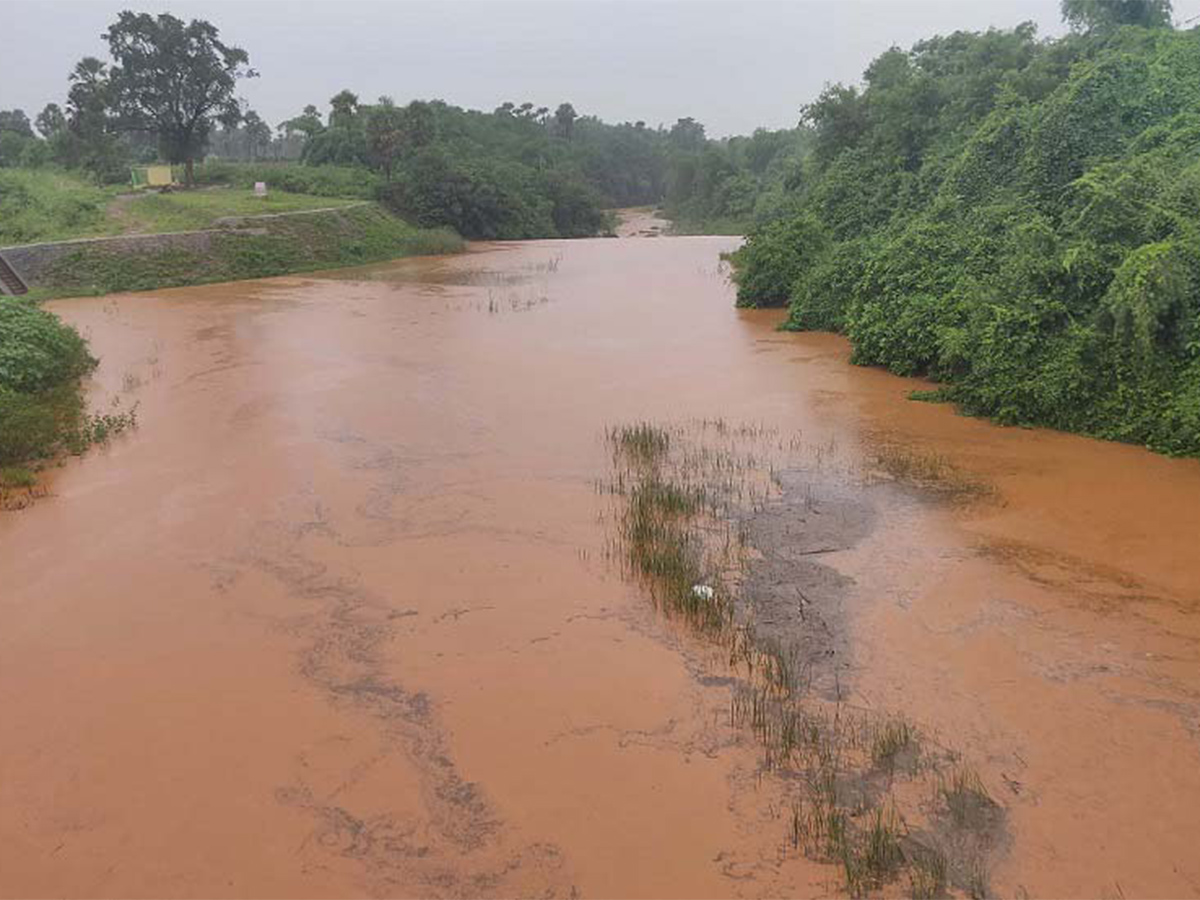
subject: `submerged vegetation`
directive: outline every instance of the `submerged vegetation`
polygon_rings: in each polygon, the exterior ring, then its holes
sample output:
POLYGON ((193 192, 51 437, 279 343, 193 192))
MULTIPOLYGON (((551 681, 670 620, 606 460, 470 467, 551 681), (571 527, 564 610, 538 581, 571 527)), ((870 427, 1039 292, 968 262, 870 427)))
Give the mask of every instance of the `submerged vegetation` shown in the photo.
POLYGON ((979 34, 958 33, 887 51, 868 66, 862 87, 832 86, 804 110, 813 147, 787 191, 792 214, 756 228, 734 258, 740 303, 789 306, 788 328, 843 331, 853 343, 855 362, 931 377, 944 385, 935 396, 1002 423, 1042 425, 1151 446, 1168 454, 1200 454, 1200 162, 1200 30, 1171 31, 1168 2, 1065 3, 1064 13, 1077 31, 1059 40, 1038 40, 1031 25, 979 34))
MULTIPOLYGON (((825 697, 812 686, 815 658, 774 628, 756 626, 757 597, 747 594, 747 571, 754 563, 746 527, 779 493, 779 451, 795 451, 796 441, 785 444, 765 428, 731 426, 719 419, 671 429, 644 422, 609 429, 605 436, 612 455, 613 475, 598 489, 619 499, 608 556, 645 587, 658 608, 722 650, 735 680, 730 702, 730 724, 751 734, 762 751, 762 770, 775 775, 790 799, 787 841, 795 850, 836 867, 846 892, 857 897, 907 884, 912 897, 941 897, 951 888, 975 898, 988 894, 987 860, 1002 835, 1004 812, 975 772, 904 716, 879 714, 847 703, 839 686, 836 697, 825 697)), ((815 468, 829 464, 829 449, 812 448, 815 468)), ((926 478, 907 469, 895 477, 922 486, 926 478)))

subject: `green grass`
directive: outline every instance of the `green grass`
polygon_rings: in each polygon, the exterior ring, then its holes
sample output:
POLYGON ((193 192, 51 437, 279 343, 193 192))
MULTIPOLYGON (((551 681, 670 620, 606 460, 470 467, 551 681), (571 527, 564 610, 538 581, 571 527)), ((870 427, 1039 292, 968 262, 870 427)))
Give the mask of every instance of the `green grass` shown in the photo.
POLYGON ((136 197, 128 185, 99 187, 78 174, 54 169, 0 169, 0 246, 136 233, 157 233, 205 229, 224 217, 285 213, 343 206, 362 201, 374 183, 356 170, 279 165, 253 167, 214 163, 211 186, 189 191, 177 190, 167 193, 143 191, 136 197), (253 195, 254 181, 266 181, 269 193, 264 199, 253 195))
MULTIPOLYGON (((310 166, 294 162, 238 162, 219 160, 211 160, 195 167, 195 182, 200 185, 227 185, 249 189, 258 181, 266 182, 269 191, 278 191, 327 197, 373 199, 382 180, 379 175, 361 167, 329 165, 310 166)), ((183 180, 183 167, 175 167, 175 178, 183 180)))
POLYGON ((76 237, 103 236, 119 232, 120 226, 108 218, 106 212, 107 205, 122 188, 101 188, 75 175, 52 170, 0 169, 0 246, 30 243, 76 237))
POLYGON ((269 191, 267 197, 256 197, 252 190, 227 187, 192 191, 175 191, 167 194, 149 193, 121 203, 121 213, 133 231, 153 233, 194 230, 209 228, 220 218, 232 216, 248 216, 294 212, 343 206, 363 201, 348 199, 269 191))

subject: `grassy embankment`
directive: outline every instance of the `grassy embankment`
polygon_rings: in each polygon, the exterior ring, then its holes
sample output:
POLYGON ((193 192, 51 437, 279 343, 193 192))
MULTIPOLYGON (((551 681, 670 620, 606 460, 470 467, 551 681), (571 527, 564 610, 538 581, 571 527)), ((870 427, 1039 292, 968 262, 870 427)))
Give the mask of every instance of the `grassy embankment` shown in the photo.
POLYGON ((343 169, 332 178, 328 173, 304 177, 289 174, 298 167, 279 167, 265 198, 253 195, 253 182, 271 177, 258 167, 213 166, 211 174, 201 167, 200 174, 207 176, 210 183, 198 190, 161 193, 146 190, 136 195, 123 186, 98 187, 75 174, 51 170, 0 169, 0 246, 127 234, 150 234, 210 228, 224 217, 286 213, 351 205, 366 199, 355 192, 353 181, 343 169), (316 193, 286 189, 275 183, 311 189, 316 193), (220 174, 231 169, 238 176, 221 179, 220 174))
POLYGON ((132 254, 117 252, 102 246, 80 248, 56 261, 44 276, 36 294, 39 299, 56 296, 132 291, 230 281, 357 265, 401 257, 458 252, 463 246, 461 239, 450 231, 418 229, 396 218, 371 203, 335 211, 256 221, 254 231, 232 228, 213 234, 207 252, 165 248, 132 254))
POLYGON ((412 255, 457 252, 463 241, 449 230, 420 228, 407 224, 361 196, 374 188, 357 170, 328 167, 212 165, 199 169, 200 178, 211 185, 200 190, 130 195, 125 189, 99 188, 72 174, 52 171, 0 170, 0 245, 134 234, 151 234, 219 228, 206 253, 164 248, 129 253, 102 246, 81 248, 57 261, 35 286, 30 296, 39 300, 59 296, 191 285, 356 265, 412 255), (295 216, 256 222, 254 232, 221 223, 222 218, 333 209, 338 212, 295 216), (266 179, 270 189, 266 198, 255 197, 248 185, 266 179), (285 186, 316 192, 302 193, 284 190, 285 186))

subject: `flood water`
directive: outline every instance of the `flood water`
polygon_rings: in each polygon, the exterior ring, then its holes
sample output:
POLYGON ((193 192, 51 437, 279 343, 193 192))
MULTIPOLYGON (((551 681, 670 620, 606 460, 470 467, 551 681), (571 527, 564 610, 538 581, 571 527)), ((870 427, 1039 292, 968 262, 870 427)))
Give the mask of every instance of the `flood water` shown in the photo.
POLYGON ((660 614, 607 557, 609 500, 595 489, 610 464, 604 429, 623 423, 717 419, 758 424, 863 469, 883 445, 936 454, 992 489, 983 503, 944 503, 898 484, 861 491, 874 511, 869 535, 824 560, 849 579, 847 689, 862 706, 907 715, 968 758, 1007 815, 1009 837, 989 874, 1003 895, 1120 896, 1200 895, 1200 464, 1039 430, 1004 429, 905 397, 918 383, 850 365, 841 338, 777 333, 778 312, 737 311, 719 256, 733 238, 660 238, 484 245, 456 258, 410 260, 328 274, 55 302, 51 307, 86 333, 102 362, 92 392, 96 406, 137 404, 139 429, 51 474, 51 496, 0 520, 0 894, 7 896, 819 896, 838 892, 837 868, 805 860, 791 847, 778 797, 753 745, 729 725, 729 688, 700 642, 660 614))

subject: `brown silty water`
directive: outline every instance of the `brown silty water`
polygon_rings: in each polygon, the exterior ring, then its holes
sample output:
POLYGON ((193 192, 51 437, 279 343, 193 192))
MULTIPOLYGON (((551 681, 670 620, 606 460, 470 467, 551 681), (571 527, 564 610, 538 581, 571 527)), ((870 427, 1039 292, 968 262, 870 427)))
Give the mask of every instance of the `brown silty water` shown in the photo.
POLYGON ((1007 815, 1008 838, 991 865, 992 890, 1007 895, 1135 896, 1200 894, 1200 644, 1200 466, 1127 447, 1035 430, 1002 429, 905 396, 918 383, 847 365, 847 345, 836 337, 777 333, 777 312, 738 311, 719 257, 731 238, 666 238, 484 245, 461 257, 411 260, 330 274, 57 302, 51 308, 84 330, 102 362, 91 393, 95 405, 138 403, 139 429, 51 475, 51 497, 0 518, 0 888, 4 896, 357 896, 361 895, 818 896, 841 891, 838 868, 806 860, 791 846, 775 779, 761 777, 759 750, 729 723, 730 690, 717 653, 660 613, 608 557, 612 502, 595 488, 610 470, 604 429, 625 422, 746 421, 834 459, 821 484, 845 472, 876 473, 896 447, 937 457, 991 489, 982 502, 950 503, 885 476, 842 484, 871 512, 861 540, 822 548, 822 561, 845 578, 844 688, 858 705, 907 716, 970 761, 1007 815))

